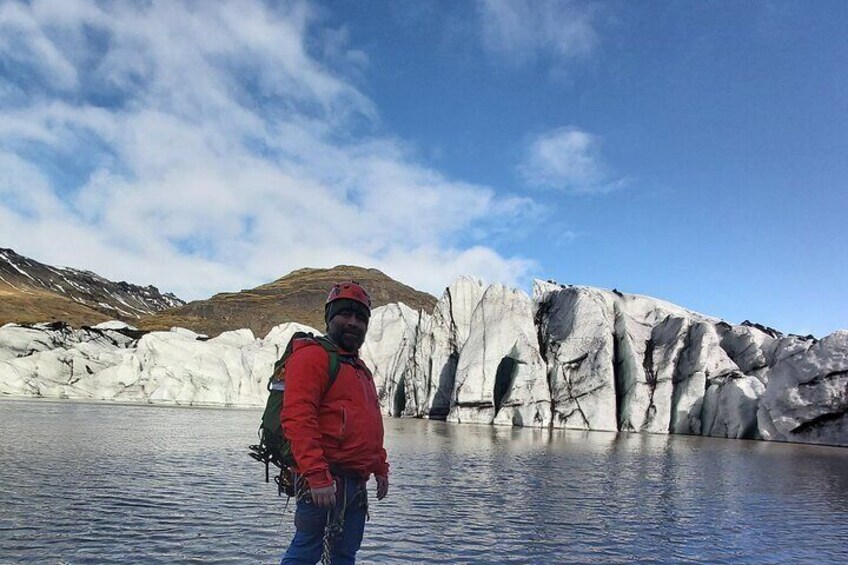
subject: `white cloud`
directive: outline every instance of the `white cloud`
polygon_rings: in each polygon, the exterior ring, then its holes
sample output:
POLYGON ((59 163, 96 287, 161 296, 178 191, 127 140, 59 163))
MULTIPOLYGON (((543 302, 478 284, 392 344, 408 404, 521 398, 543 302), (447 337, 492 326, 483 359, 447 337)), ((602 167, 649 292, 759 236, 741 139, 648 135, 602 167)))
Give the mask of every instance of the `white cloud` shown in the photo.
POLYGON ((5 2, 0 7, 0 50, 9 62, 27 67, 42 80, 58 88, 71 89, 78 85, 78 79, 76 70, 63 53, 47 36, 37 20, 36 15, 24 5, 16 2, 5 2))
POLYGON ((574 193, 606 193, 626 185, 626 179, 613 177, 601 154, 600 141, 598 137, 573 127, 563 127, 546 132, 531 140, 524 161, 519 167, 519 171, 524 180, 531 186, 559 190, 574 193))
POLYGON ((386 257, 386 269, 388 274, 403 273, 405 282, 417 287, 434 289, 445 285, 440 281, 451 281, 464 274, 472 273, 486 282, 498 282, 516 287, 522 286, 526 282, 520 277, 538 267, 534 261, 518 258, 504 258, 488 247, 476 246, 463 250, 451 249, 417 248, 414 253, 393 253, 386 257), (428 268, 422 268, 425 264, 428 268))
POLYGON ((155 285, 189 299, 264 283, 296 268, 347 263, 380 268, 410 284, 438 294, 459 273, 514 284, 533 266, 527 259, 503 256, 490 247, 459 245, 472 230, 492 231, 495 224, 528 220, 509 208, 517 202, 532 208, 532 200, 500 197, 493 189, 454 179, 419 163, 401 140, 372 133, 380 128, 375 104, 318 58, 321 53, 367 67, 367 56, 346 46, 346 33, 323 30, 307 5, 297 1, 268 7, 263 2, 107 3, 79 0, 59 4, 36 0, 29 4, 0 4, 0 30, 19 41, 0 40, 0 57, 28 71, 9 77, 16 91, 27 93, 26 104, 0 102, 0 244, 44 262, 92 269, 110 278, 155 285), (31 80, 32 76, 54 76, 56 81, 31 80), (323 37, 330 45, 315 45, 323 37))
POLYGON ((526 64, 542 58, 551 60, 555 64, 588 55, 596 46, 598 37, 593 25, 594 10, 591 4, 566 0, 479 0, 483 44, 489 50, 513 64, 526 64))

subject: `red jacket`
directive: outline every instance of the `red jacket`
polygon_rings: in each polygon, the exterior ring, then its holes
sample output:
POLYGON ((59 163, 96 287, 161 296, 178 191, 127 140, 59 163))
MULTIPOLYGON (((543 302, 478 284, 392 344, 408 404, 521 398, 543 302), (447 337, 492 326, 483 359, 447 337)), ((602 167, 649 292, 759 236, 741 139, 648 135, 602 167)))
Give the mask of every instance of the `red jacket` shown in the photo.
POLYGON ((354 364, 348 363, 341 357, 338 375, 333 385, 327 390, 329 379, 329 356, 325 349, 316 343, 305 340, 294 344, 293 352, 286 363, 284 404, 281 416, 283 432, 290 442, 296 463, 295 471, 304 475, 313 489, 332 485, 333 479, 329 472, 330 463, 361 474, 365 479, 372 474, 387 476, 389 467, 385 450, 383 446, 384 432, 378 397, 372 376, 358 357, 348 357, 354 364))

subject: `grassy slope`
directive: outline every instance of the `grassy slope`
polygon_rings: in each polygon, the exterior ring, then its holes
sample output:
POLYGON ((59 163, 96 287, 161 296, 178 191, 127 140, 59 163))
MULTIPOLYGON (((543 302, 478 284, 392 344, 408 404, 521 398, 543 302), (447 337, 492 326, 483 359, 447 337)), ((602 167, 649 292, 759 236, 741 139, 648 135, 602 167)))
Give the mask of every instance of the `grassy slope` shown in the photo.
POLYGON ((422 309, 430 313, 436 301, 433 296, 416 290, 394 280, 377 270, 350 266, 340 266, 332 269, 302 269, 293 272, 271 283, 237 293, 223 293, 206 300, 192 302, 182 307, 166 310, 142 319, 138 325, 142 329, 167 329, 173 326, 180 326, 213 336, 227 330, 243 328, 250 328, 256 337, 264 337, 275 325, 291 321, 303 323, 319 330, 324 330, 323 307, 328 291, 334 283, 345 280, 357 280, 369 291, 374 307, 394 302, 402 302, 415 309, 422 309))
POLYGON ((63 321, 75 327, 79 327, 83 325, 92 325, 109 320, 109 316, 55 293, 33 289, 20 290, 0 282, 0 325, 12 322, 29 324, 43 322, 63 321))

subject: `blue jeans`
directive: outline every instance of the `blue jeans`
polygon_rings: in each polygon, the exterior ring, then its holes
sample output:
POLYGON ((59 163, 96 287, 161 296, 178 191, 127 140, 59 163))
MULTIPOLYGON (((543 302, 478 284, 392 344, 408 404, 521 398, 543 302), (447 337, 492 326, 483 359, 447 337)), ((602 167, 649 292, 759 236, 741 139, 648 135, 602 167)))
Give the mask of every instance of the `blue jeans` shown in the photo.
POLYGON ((337 477, 336 507, 331 510, 316 506, 309 497, 299 497, 296 508, 295 521, 296 533, 288 549, 282 558, 281 565, 314 565, 320 561, 322 556, 324 535, 328 520, 336 520, 343 510, 343 521, 342 532, 332 540, 331 565, 351 565, 355 563, 355 556, 362 542, 367 510, 367 500, 363 480, 355 478, 337 477))

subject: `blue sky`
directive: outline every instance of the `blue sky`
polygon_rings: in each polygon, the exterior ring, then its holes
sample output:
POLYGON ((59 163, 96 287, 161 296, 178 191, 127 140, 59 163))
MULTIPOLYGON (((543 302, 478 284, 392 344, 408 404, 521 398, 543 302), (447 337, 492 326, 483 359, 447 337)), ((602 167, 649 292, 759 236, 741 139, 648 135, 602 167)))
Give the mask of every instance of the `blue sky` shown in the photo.
POLYGON ((188 299, 260 285, 296 268, 346 263, 374 267, 436 295, 459 274, 529 289, 533 277, 649 295, 734 322, 750 319, 789 332, 823 335, 848 326, 848 274, 845 227, 848 204, 848 5, 843 2, 592 2, 482 0, 474 2, 202 2, 104 3, 77 0, 65 2, 0 2, 0 244, 44 262, 92 269, 110 278, 154 285, 188 299))

